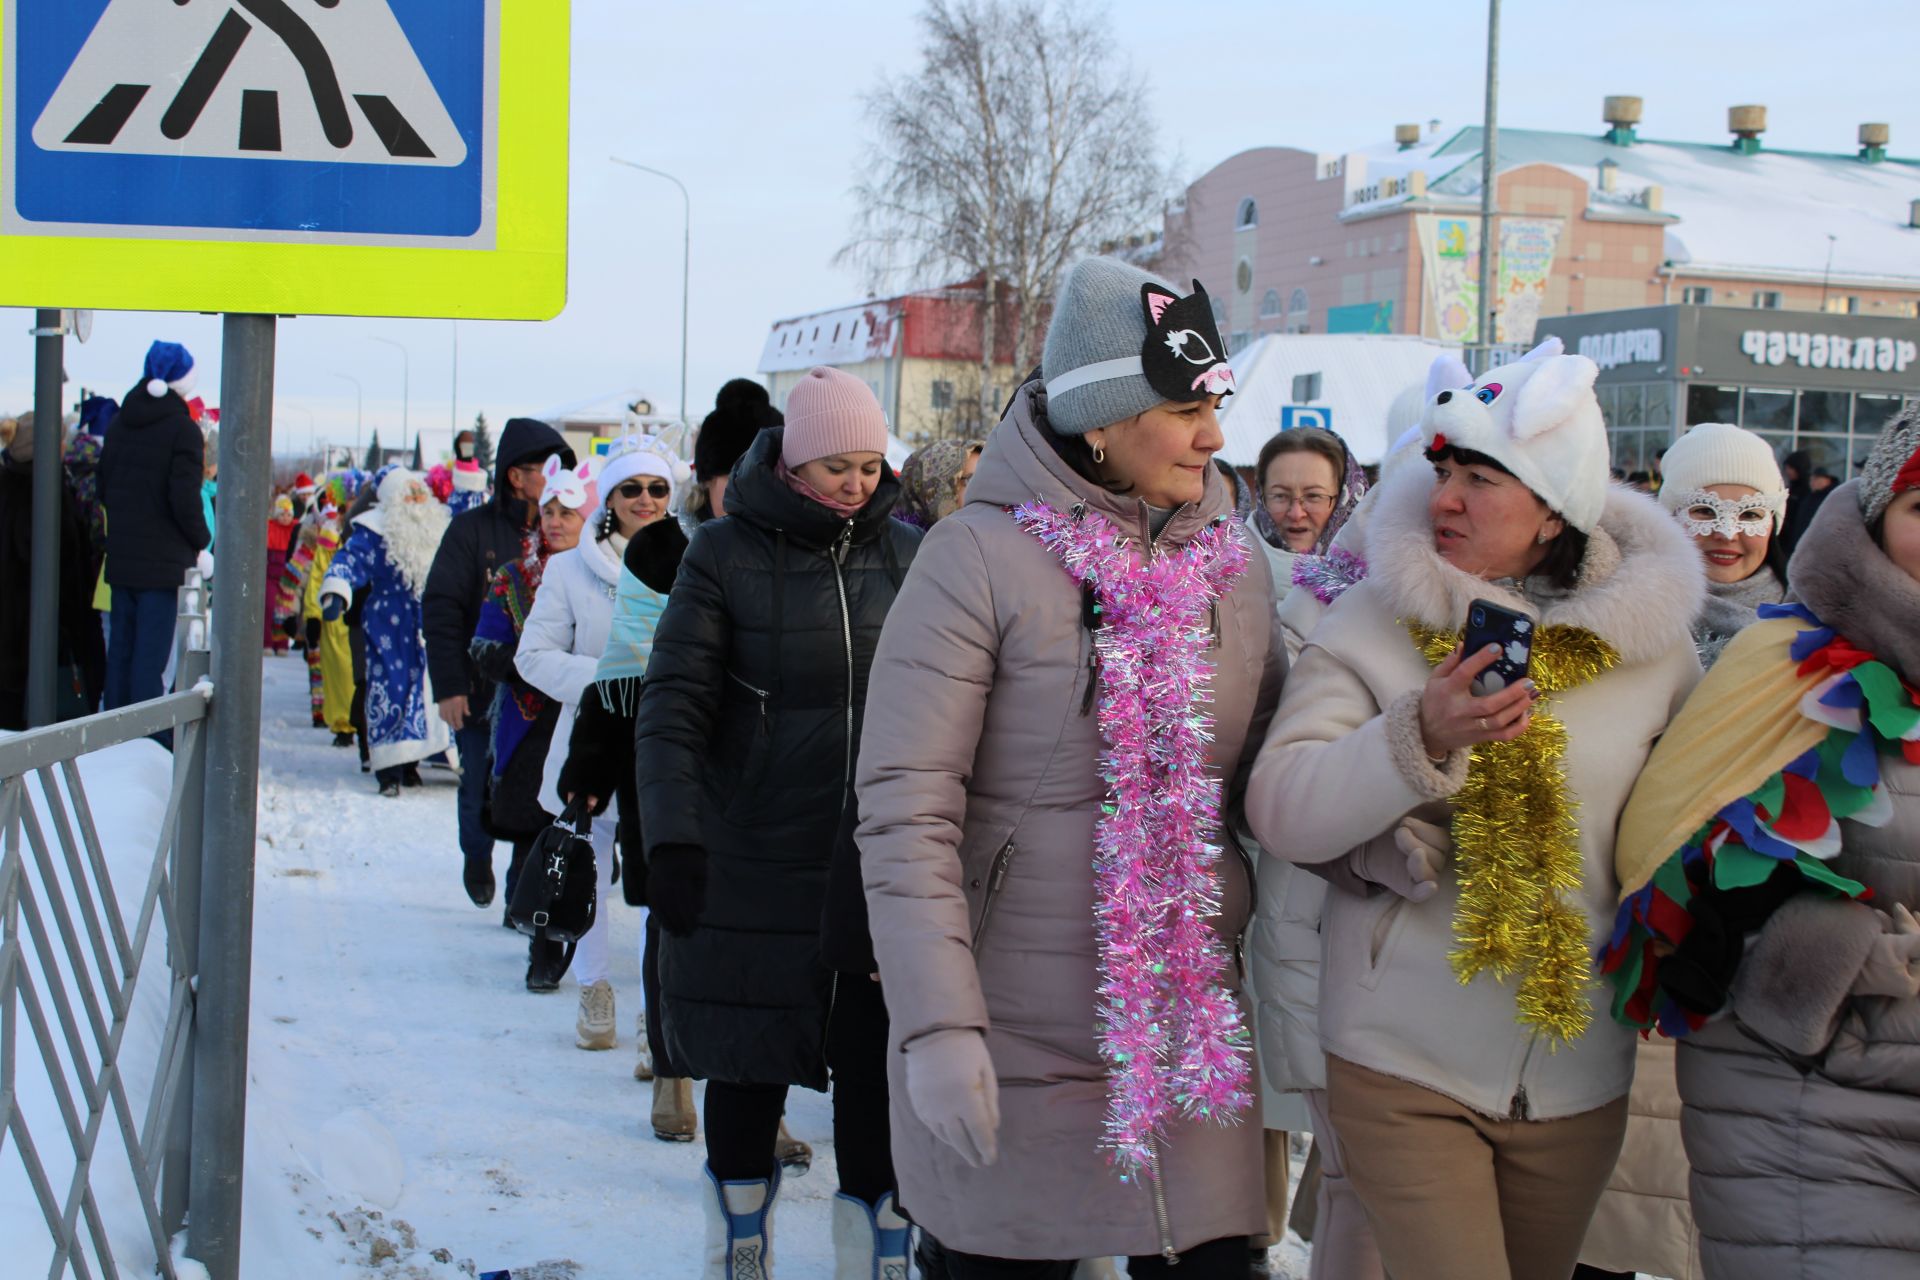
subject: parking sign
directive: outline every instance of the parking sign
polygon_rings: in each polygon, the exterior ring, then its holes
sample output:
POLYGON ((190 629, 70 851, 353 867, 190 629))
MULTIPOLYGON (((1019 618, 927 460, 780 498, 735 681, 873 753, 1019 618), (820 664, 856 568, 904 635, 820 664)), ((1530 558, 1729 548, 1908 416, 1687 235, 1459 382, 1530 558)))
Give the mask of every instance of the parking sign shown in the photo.
POLYGON ((565 0, 5 0, 0 69, 0 300, 17 305, 543 318, 565 301, 567 16, 565 0))

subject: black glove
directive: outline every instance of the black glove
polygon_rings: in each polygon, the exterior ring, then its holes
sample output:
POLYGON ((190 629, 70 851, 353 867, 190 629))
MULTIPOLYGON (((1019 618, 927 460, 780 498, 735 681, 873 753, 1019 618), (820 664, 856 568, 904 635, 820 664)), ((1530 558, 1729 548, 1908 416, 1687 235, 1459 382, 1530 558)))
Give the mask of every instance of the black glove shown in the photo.
POLYGON ((306 646, 309 650, 317 652, 320 646, 321 636, 321 620, 317 618, 307 618, 304 624, 304 634, 306 646))
POLYGON ((327 621, 338 621, 345 611, 345 602, 338 596, 330 595, 323 598, 322 607, 322 617, 327 621))
POLYGON ((676 937, 686 937, 692 933, 704 911, 707 885, 707 852, 698 845, 666 844, 654 848, 648 863, 647 886, 649 908, 667 933, 676 937))

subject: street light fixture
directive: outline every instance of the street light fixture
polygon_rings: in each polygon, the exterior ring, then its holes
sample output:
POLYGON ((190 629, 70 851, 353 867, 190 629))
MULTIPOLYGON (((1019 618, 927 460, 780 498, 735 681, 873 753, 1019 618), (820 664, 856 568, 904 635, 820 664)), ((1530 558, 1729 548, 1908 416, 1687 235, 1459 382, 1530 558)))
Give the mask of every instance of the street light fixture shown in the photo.
POLYGON ((409 420, 410 382, 410 354, 407 348, 397 341, 370 334, 371 340, 393 347, 401 353, 403 360, 403 421, 402 444, 411 435, 409 420))
POLYGON ((356 388, 356 440, 354 457, 357 462, 363 456, 361 452, 363 419, 363 389, 358 379, 352 375, 335 371, 332 376, 351 382, 356 388))
POLYGON ((683 426, 689 425, 687 398, 688 300, 688 286, 690 267, 690 197, 683 182, 669 173, 615 156, 609 156, 610 162, 666 179, 679 188, 683 201, 683 262, 680 391, 680 418, 683 426))

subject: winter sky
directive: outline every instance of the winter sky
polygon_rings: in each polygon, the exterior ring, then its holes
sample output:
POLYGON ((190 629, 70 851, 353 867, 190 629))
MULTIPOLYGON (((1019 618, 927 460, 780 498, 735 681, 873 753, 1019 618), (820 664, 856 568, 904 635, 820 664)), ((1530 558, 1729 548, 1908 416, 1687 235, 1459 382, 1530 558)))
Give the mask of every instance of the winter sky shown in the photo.
MULTIPOLYGON (((669 412, 679 399, 681 203, 670 183, 609 164, 612 153, 676 174, 691 189, 693 224, 689 399, 696 421, 726 377, 752 373, 772 320, 861 299, 865 282, 831 263, 851 224, 850 190, 865 142, 861 95, 881 76, 917 65, 915 5, 905 0, 818 4, 748 0, 636 4, 628 0, 573 0, 570 290, 565 312, 551 323, 461 322, 457 418, 463 426, 481 409, 496 425, 507 417, 643 393, 669 412)), ((1726 139, 1725 108, 1755 101, 1769 106, 1768 146, 1850 152, 1860 121, 1890 122, 1894 155, 1920 155, 1920 121, 1910 89, 1920 42, 1920 6, 1876 0, 1617 0, 1605 6, 1507 0, 1502 35, 1502 125, 1597 132, 1606 93, 1644 96, 1643 137, 1704 141, 1726 139)), ((1215 0, 1200 4, 1114 0, 1112 32, 1157 120, 1162 150, 1186 181, 1250 146, 1283 145, 1331 151, 1382 141, 1398 122, 1477 123, 1482 111, 1486 5, 1478 0, 1215 0)), ((275 446, 290 452, 318 439, 353 440, 356 377, 365 391, 365 424, 393 444, 402 423, 402 354, 374 337, 404 344, 411 364, 410 419, 432 456, 445 447, 453 408, 450 322, 303 317, 280 324, 275 446)), ((135 381, 146 343, 158 335, 187 343, 211 402, 219 388, 219 318, 195 314, 100 313, 89 344, 68 344, 69 402, 77 383, 118 396, 135 381)), ((6 310, 0 330, 0 411, 28 408, 32 392, 31 312, 6 310)))

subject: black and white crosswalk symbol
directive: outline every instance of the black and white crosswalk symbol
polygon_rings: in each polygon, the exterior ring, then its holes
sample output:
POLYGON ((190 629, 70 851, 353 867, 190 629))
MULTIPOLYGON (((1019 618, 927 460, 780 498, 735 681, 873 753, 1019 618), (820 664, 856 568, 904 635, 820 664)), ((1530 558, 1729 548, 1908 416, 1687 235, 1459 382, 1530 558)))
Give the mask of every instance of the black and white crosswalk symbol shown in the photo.
POLYGON ((466 144, 386 0, 112 0, 32 128, 33 143, 49 151, 299 160, 357 164, 458 166, 467 158, 466 144))

